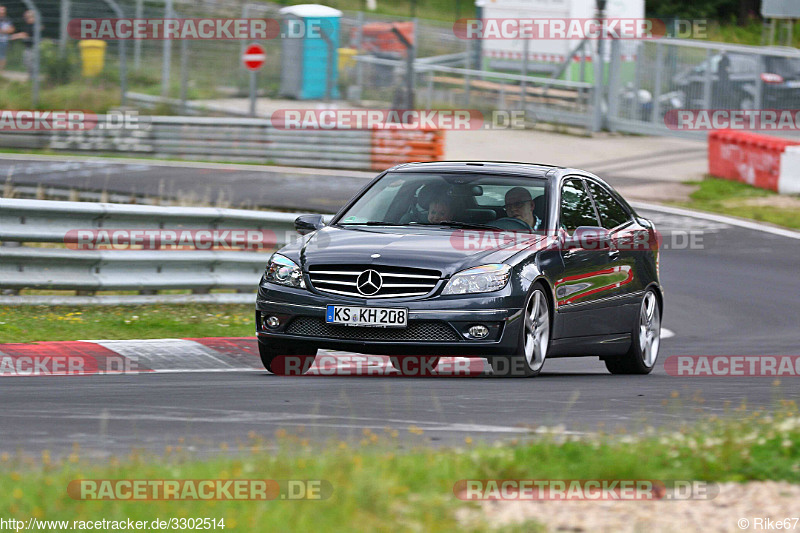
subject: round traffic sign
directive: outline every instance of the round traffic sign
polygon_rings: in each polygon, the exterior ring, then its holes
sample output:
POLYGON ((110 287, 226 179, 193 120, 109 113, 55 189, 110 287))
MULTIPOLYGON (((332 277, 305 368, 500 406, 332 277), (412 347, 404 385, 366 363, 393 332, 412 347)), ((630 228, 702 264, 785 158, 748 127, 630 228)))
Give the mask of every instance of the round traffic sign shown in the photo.
POLYGON ((255 43, 249 45, 246 49, 242 58, 243 63, 247 69, 255 71, 262 67, 266 59, 266 53, 264 48, 260 45, 255 43))

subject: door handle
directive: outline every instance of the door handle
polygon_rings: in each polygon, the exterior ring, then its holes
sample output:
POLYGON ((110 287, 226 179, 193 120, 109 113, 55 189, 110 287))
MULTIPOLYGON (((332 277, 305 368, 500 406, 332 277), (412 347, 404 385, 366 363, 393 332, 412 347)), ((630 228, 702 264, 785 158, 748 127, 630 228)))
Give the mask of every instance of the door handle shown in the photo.
POLYGON ((618 249, 613 249, 608 252, 608 257, 611 259, 616 259, 618 258, 620 254, 620 250, 618 249))

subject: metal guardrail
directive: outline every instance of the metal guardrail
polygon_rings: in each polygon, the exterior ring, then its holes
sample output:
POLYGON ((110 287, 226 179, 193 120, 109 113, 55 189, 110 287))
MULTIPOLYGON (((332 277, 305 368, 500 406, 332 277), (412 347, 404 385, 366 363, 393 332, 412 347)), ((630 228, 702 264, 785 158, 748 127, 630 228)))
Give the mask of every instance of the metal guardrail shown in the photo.
MULTIPOLYGON (((116 129, 102 128, 68 131, 16 131, 12 133, 0 133, 0 147, 73 151, 92 153, 106 153, 110 152, 145 155, 158 158, 193 159, 265 163, 292 166, 310 166, 332 168, 371 169, 372 132, 364 130, 284 130, 275 128, 269 120, 262 119, 170 116, 153 116, 147 127, 116 129)), ((105 124, 105 116, 98 118, 98 124, 105 124)))
POLYGON ((438 160, 442 154, 441 131, 326 129, 280 129, 271 120, 261 119, 224 117, 152 116, 138 128, 108 128, 105 116, 99 116, 96 128, 81 130, 15 131, 11 133, 0 132, 0 147, 95 153, 119 153, 141 155, 157 158, 235 162, 269 163, 287 166, 312 166, 317 168, 378 169, 404 162, 438 160), (387 152, 387 138, 393 139, 392 150, 387 152))
POLYGON ((0 284, 0 289, 36 289, 75 290, 84 293, 113 290, 137 290, 149 295, 158 290, 189 289, 201 294, 213 289, 248 291, 252 296, 269 255, 268 250, 255 251, 183 250, 81 250, 58 247, 25 246, 34 243, 64 243, 70 230, 127 229, 215 230, 238 229, 274 232, 277 248, 298 235, 293 231, 296 214, 211 208, 170 207, 9 199, 0 198, 0 284))

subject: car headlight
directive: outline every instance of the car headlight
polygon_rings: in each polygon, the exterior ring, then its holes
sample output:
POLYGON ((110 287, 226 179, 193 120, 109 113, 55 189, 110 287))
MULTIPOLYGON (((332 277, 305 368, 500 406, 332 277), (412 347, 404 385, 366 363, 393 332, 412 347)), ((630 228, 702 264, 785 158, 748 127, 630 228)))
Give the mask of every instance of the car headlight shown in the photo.
POLYGON ((293 261, 286 257, 279 254, 273 254, 268 263, 265 273, 265 279, 269 282, 281 285, 306 289, 301 268, 293 261))
POLYGON ((455 274, 450 280, 442 293, 443 295, 480 293, 496 291, 505 287, 510 276, 511 270, 510 266, 503 264, 490 264, 468 269, 455 274))

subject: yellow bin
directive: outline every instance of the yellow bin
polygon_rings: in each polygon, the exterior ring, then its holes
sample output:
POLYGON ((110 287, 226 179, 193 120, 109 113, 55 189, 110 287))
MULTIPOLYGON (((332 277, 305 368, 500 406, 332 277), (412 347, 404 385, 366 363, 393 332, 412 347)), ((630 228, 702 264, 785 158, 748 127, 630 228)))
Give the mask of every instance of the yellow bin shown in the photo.
POLYGON ((103 70, 104 62, 104 57, 106 46, 106 42, 102 40, 81 40, 79 44, 82 66, 82 73, 84 77, 93 77, 97 75, 103 70))
POLYGON ((356 63, 354 57, 358 54, 358 50, 353 48, 339 48, 338 51, 339 60, 338 61, 338 65, 339 71, 349 68, 354 67, 356 63))

